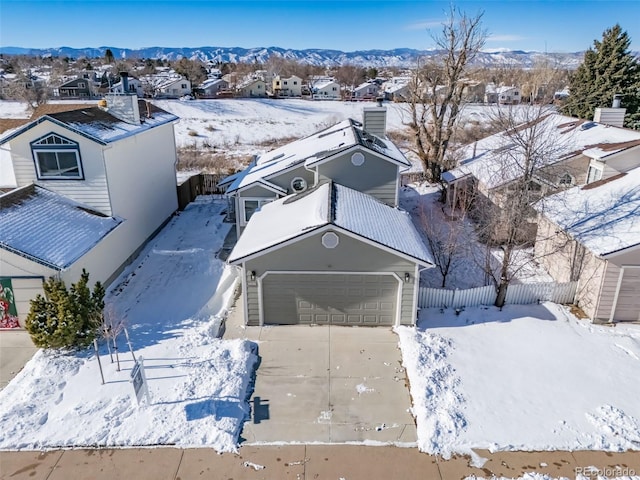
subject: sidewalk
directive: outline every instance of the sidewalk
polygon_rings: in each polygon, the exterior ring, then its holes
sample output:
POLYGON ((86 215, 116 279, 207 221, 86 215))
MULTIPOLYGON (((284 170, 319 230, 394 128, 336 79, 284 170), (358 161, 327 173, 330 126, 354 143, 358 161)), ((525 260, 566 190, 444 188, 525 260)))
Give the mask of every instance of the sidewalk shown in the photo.
POLYGON ((4 330, 0 333, 0 390, 7 386, 12 379, 21 371, 24 366, 38 350, 33 344, 28 333, 24 330, 20 329, 4 330))
POLYGON ((586 478, 597 478, 586 473, 586 469, 591 466, 607 477, 640 477, 640 452, 613 453, 584 451, 570 452, 500 452, 492 454, 486 451, 476 451, 480 456, 487 459, 482 468, 470 467, 468 457, 458 457, 447 460, 421 453, 415 448, 380 447, 351 445, 312 445, 254 446, 248 445, 241 448, 238 454, 218 454, 209 449, 176 449, 167 447, 132 449, 70 450, 45 452, 0 452, 0 480, 110 480, 134 478, 138 480, 184 480, 201 479, 230 480, 251 479, 274 480, 370 480, 374 479, 431 480, 457 480, 473 475, 486 478, 493 476, 515 478, 531 472, 574 479, 579 472, 586 478))

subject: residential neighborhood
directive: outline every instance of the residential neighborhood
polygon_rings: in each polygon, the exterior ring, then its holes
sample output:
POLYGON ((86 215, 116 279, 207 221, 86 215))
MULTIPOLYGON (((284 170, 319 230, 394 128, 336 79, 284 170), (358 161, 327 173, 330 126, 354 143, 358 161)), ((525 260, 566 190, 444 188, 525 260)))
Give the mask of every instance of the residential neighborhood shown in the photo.
MULTIPOLYGON (((401 478, 535 480, 640 480, 640 353, 640 105, 640 58, 620 23, 610 27, 579 56, 551 57, 546 53, 497 49, 487 58, 487 44, 497 41, 485 28, 484 12, 469 13, 452 5, 441 29, 430 32, 435 48, 376 50, 370 37, 357 53, 309 48, 303 58, 293 49, 224 47, 127 49, 112 47, 42 51, 0 46, 0 478, 128 478, 180 480, 200 478, 312 479, 401 478)), ((236 30, 259 11, 275 33, 278 23, 266 8, 256 4, 236 30)), ((232 38, 221 6, 211 27, 232 38)), ((348 17, 355 31, 367 11, 362 8, 348 17)), ((196 12, 183 4, 195 26, 210 6, 196 12)), ((393 14, 405 18, 404 2, 396 2, 393 14)), ((318 5, 299 7, 322 18, 318 5)), ((277 14, 296 19, 296 10, 277 14)))

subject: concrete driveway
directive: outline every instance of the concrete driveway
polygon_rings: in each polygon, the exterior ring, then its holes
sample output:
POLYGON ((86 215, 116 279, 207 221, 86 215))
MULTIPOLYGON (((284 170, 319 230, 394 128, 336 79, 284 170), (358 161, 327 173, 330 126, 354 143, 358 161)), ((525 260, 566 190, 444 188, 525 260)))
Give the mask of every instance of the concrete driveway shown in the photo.
POLYGON ((410 396, 398 346, 398 337, 388 328, 345 327, 341 326, 290 326, 242 327, 241 298, 235 304, 241 308, 233 311, 227 321, 225 338, 245 338, 258 342, 261 361, 258 369, 254 393, 251 400, 252 416, 245 424, 241 439, 248 443, 297 442, 341 443, 366 441, 409 444, 416 442, 416 430, 414 420, 410 412, 410 396))
POLYGON ((29 335, 25 330, 19 329, 5 330, 0 332, 0 390, 7 386, 10 381, 21 371, 24 366, 33 356, 37 352, 38 348, 34 346, 29 335))

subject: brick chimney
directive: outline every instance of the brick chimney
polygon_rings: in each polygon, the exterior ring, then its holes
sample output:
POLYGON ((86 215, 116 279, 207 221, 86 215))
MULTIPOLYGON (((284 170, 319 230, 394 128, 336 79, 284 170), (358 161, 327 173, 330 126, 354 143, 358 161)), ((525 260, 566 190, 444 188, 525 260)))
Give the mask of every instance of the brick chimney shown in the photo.
POLYGON ((611 108, 596 108, 594 114, 594 121, 603 124, 618 127, 623 127, 626 110, 625 108, 621 108, 621 101, 622 95, 616 94, 614 96, 611 108))

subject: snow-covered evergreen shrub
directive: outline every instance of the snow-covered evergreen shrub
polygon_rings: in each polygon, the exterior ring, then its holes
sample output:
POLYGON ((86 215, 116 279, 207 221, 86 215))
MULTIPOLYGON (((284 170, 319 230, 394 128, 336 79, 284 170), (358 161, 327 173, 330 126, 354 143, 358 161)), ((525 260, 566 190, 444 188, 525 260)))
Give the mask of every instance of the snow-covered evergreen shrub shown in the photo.
POLYGON ((79 348, 89 345, 93 340, 101 323, 104 306, 104 297, 105 291, 100 282, 96 283, 92 292, 88 286, 89 274, 83 270, 80 280, 68 289, 62 280, 51 278, 43 284, 45 296, 39 295, 31 301, 31 308, 26 320, 26 328, 36 346, 46 348, 79 348))

